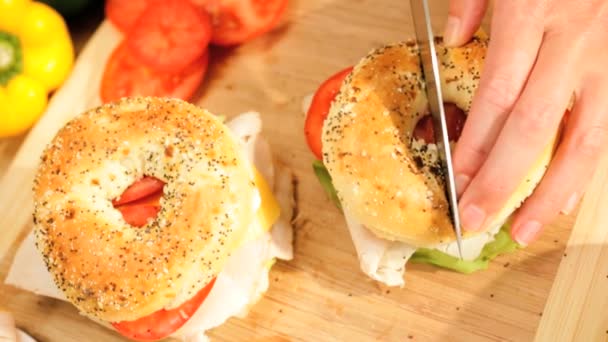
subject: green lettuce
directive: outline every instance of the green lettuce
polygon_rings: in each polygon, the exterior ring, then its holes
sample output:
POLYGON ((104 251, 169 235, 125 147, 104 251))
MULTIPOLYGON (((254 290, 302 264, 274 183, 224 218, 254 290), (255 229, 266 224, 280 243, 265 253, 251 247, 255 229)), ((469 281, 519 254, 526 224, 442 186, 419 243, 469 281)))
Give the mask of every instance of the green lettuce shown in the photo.
POLYGON ((415 252, 410 261, 416 263, 425 263, 430 264, 458 272, 467 274, 487 269, 490 261, 499 255, 515 251, 521 246, 511 239, 508 226, 504 225, 501 229, 495 236, 494 240, 485 245, 480 255, 474 260, 466 261, 434 249, 420 248, 415 252))
POLYGON ((340 201, 337 195, 336 189, 333 185, 331 177, 328 171, 324 165, 321 161, 315 160, 313 163, 313 169, 321 185, 332 202, 340 209, 342 209, 340 201))
MULTIPOLYGON (((411 257, 410 261, 416 263, 425 263, 452 270, 461 273, 469 274, 480 270, 484 270, 488 268, 489 262, 499 255, 512 252, 521 246, 511 239, 509 226, 505 224, 495 236, 493 241, 485 245, 480 255, 474 260, 466 261, 444 253, 435 249, 419 248, 411 257)), ((320 183, 328 196, 337 207, 342 209, 336 190, 333 185, 331 177, 328 171, 321 161, 313 161, 313 169, 320 183)))

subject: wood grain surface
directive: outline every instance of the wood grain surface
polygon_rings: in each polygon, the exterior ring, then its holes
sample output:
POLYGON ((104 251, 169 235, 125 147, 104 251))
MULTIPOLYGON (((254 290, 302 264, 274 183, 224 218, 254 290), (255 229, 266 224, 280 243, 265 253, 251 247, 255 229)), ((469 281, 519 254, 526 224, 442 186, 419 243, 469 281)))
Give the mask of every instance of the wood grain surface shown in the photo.
POLYGON ((536 337, 536 341, 608 341, 608 209, 608 158, 605 157, 590 185, 568 242, 561 265, 555 279, 536 337))
MULTIPOLYGON (((534 338, 560 263, 559 284, 555 286, 552 298, 574 291, 586 297, 577 301, 573 314, 599 316, 594 322, 607 328, 606 279, 601 273, 608 258, 605 230, 592 236, 583 235, 586 226, 606 219, 595 215, 606 192, 606 174, 600 174, 597 189, 586 199, 577 222, 578 242, 594 246, 589 253, 580 248, 576 259, 563 256, 574 217, 562 217, 549 227, 538 242, 517 253, 497 258, 487 271, 471 275, 463 275, 423 265, 410 265, 406 274, 404 289, 384 287, 366 277, 359 269, 357 257, 341 214, 327 199, 312 172, 312 155, 307 149, 302 130, 304 115, 301 110, 302 98, 313 91, 328 76, 346 66, 354 64, 371 49, 382 44, 413 37, 412 25, 407 1, 385 0, 292 0, 286 21, 273 32, 244 46, 233 49, 214 49, 210 75, 194 101, 215 113, 230 116, 253 109, 263 113, 265 133, 277 155, 295 171, 298 179, 298 214, 295 245, 295 259, 291 262, 280 262, 272 269, 270 290, 245 319, 234 319, 209 333, 214 341, 529 341, 534 338), (583 272, 596 272, 601 275, 568 271, 586 263, 594 263, 583 272), (567 284, 576 278, 577 282, 570 289, 567 284)), ((5 277, 17 244, 31 228, 31 184, 40 152, 63 122, 77 113, 56 112, 44 117, 27 137, 0 142, 0 226, 0 269, 0 281, 5 277)), ((41 341, 121 341, 118 335, 80 316, 70 304, 43 298, 0 283, 0 309, 8 309, 15 314, 19 326, 41 341)), ((560 316, 559 304, 552 304, 548 309, 555 318, 543 320, 543 329, 549 332, 570 321, 567 316, 560 316)), ((447 12, 446 1, 432 1, 437 33, 447 12)), ((539 334, 538 341, 551 341, 552 335, 539 334)), ((73 101, 94 101, 71 94, 73 101)), ((595 333, 569 336, 606 337, 595 333)), ((96 88, 98 80, 91 79, 89 85, 96 88)), ((571 330, 584 326, 577 320, 571 330)), ((104 65, 92 65, 88 68, 100 68, 104 65)))

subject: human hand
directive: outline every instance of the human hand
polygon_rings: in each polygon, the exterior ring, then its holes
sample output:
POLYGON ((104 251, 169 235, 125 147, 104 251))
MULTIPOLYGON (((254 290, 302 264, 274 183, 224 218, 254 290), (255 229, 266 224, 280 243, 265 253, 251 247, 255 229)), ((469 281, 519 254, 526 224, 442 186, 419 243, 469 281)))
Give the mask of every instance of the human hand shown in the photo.
POLYGON ((14 320, 11 314, 7 312, 0 311, 0 342, 17 342, 17 333, 14 320))
MULTIPOLYGON (((512 236, 518 243, 527 244, 533 241, 544 225, 550 222, 560 213, 569 213, 574 209, 592 175, 607 144, 608 130, 608 55, 608 0, 546 0, 542 1, 511 0, 494 2, 491 38, 479 87, 454 154, 454 166, 458 191, 460 195, 459 208, 464 230, 480 231, 500 209, 553 138, 574 93, 575 101, 563 131, 562 139, 543 180, 515 216, 512 227, 512 236)), ((488 0, 450 0, 450 14, 444 37, 446 44, 454 46, 467 42, 479 26, 487 6, 488 0)))

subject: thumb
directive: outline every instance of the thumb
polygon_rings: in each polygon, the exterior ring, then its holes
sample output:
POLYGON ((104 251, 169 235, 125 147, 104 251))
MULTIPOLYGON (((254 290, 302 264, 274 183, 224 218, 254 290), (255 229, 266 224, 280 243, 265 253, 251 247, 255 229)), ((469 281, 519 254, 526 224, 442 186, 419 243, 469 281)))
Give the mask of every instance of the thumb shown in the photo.
POLYGON ((444 41, 447 46, 459 46, 464 44, 469 41, 478 28, 479 28, 487 7, 489 0, 449 0, 449 13, 444 34, 444 41))

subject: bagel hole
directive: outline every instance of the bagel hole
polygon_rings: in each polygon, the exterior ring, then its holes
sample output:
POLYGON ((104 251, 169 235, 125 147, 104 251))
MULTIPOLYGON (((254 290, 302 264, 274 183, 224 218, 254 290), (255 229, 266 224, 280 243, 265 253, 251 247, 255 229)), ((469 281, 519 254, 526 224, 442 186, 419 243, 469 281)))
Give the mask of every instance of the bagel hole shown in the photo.
POLYGON ((143 177, 132 184, 117 198, 112 201, 114 208, 120 211, 125 221, 129 224, 136 227, 142 227, 150 221, 156 218, 160 209, 160 201, 163 196, 164 182, 154 177, 148 176, 143 177))
MULTIPOLYGON (((457 141, 460 136, 466 120, 466 115, 463 110, 452 103, 446 102, 444 106, 449 139, 451 141, 457 141)), ((432 117, 429 113, 420 118, 415 127, 413 137, 418 140, 422 140, 427 144, 435 144, 434 126, 432 117)))

